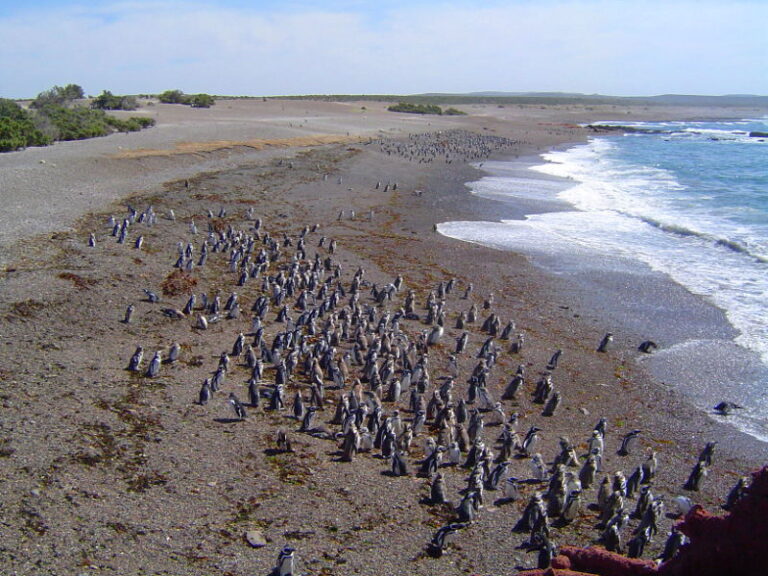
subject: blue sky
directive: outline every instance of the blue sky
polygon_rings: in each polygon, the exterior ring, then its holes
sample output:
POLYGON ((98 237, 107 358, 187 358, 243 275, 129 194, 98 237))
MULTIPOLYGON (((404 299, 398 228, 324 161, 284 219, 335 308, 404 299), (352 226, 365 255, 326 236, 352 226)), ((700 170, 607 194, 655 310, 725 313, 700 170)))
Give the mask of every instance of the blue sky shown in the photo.
POLYGON ((268 95, 329 93, 404 94, 427 92, 516 91, 561 91, 619 95, 768 93, 768 0, 534 0, 471 2, 467 0, 324 1, 170 0, 138 1, 0 0, 0 97, 32 97, 51 86, 77 83, 94 96, 106 88, 118 94, 155 93, 168 89, 231 95, 268 95))

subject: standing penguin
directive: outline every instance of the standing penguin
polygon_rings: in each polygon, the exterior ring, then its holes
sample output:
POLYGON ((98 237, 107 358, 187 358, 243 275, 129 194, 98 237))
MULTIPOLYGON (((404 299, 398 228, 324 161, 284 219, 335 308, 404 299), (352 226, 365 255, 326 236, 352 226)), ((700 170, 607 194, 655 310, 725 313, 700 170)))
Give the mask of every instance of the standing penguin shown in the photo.
POLYGON ((159 373, 160 368, 162 361, 162 355, 160 351, 156 351, 151 361, 145 374, 145 376, 151 378, 155 378, 159 373))
POLYGON ((611 332, 607 332, 604 336, 600 342, 597 351, 603 353, 607 352, 607 348, 609 344, 613 341, 613 335, 611 332))
POLYGON ((127 370, 135 372, 139 371, 143 357, 143 346, 138 346, 135 351, 130 360, 128 365, 127 370))
POLYGON ((449 503, 446 496, 446 486, 444 478, 441 473, 436 473, 433 478, 430 487, 430 504, 438 504, 449 503))
POLYGON ((237 420, 242 421, 246 418, 246 411, 244 406, 237 397, 233 391, 229 396, 229 402, 236 416, 237 420))
POLYGON ((277 564, 273 572, 273 576, 293 576, 295 573, 295 550, 289 546, 285 546, 278 555, 277 564))

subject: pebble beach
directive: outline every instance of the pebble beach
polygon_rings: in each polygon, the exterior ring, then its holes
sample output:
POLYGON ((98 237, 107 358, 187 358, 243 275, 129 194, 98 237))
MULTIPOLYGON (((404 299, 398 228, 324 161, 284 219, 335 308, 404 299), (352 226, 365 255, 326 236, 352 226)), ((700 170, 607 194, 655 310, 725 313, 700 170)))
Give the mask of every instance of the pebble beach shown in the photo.
MULTIPOLYGON (((578 457, 560 469, 577 478, 587 459, 593 428, 605 418, 604 450, 598 479, 581 490, 583 505, 567 522, 553 509, 548 537, 558 545, 601 545, 599 486, 604 477, 631 476, 653 453, 659 465, 648 484, 663 504, 657 531, 643 557, 656 558, 678 516, 676 498, 683 496, 716 513, 739 478, 767 463, 768 446, 703 413, 644 371, 637 346, 654 336, 623 328, 619 304, 612 304, 612 322, 568 283, 534 266, 521 254, 454 240, 435 231, 440 222, 510 218, 510 206, 469 194, 466 184, 482 177, 482 161, 530 157, 589 137, 588 122, 630 116, 639 120, 745 117, 745 110, 648 107, 517 106, 465 105, 467 116, 431 117, 390 113, 380 102, 340 103, 276 100, 220 100, 211 110, 145 103, 139 112, 157 118, 151 130, 0 155, 0 334, 0 407, 0 562, 3 574, 271 574, 281 549, 292 547, 300 574, 512 574, 537 565, 529 531, 513 531, 534 493, 547 491, 565 445, 578 457), (468 445, 455 464, 446 455, 456 437, 458 404, 483 421, 479 437, 488 470, 507 461, 504 476, 519 479, 516 499, 484 478, 478 490, 468 445), (394 474, 391 455, 360 441, 372 414, 396 427, 396 449, 408 473, 394 474), (505 459, 503 435, 523 438, 533 428, 539 428, 535 451, 545 464, 546 479, 538 479, 531 454, 515 444, 505 459), (419 473, 439 445, 448 504, 431 501, 434 473, 419 473), (345 447, 350 430, 337 420, 341 405, 350 401, 365 412, 353 426, 359 440, 350 462, 345 447), (715 455, 697 492, 683 488, 706 443, 717 441, 715 455), (550 413, 535 397, 539 383, 548 377, 560 400, 550 413), (429 543, 440 528, 458 520, 464 524, 436 555, 429 543), (201 404, 200 387, 218 373, 225 353, 229 361, 218 390, 201 404), (462 503, 472 491, 483 494, 470 522, 461 516, 462 503), (413 438, 418 395, 432 410, 413 438), (420 366, 421 379, 398 393, 389 390, 420 366), (236 292, 235 312, 205 306, 204 299, 226 301, 236 292), (522 370, 525 379, 516 394, 503 398, 512 378, 522 370), (623 436, 641 431, 628 454, 619 454, 623 436), (237 396, 247 414, 242 420, 233 412, 229 394, 237 396), (145 356, 137 371, 126 370, 138 346, 145 356), (164 359, 156 375, 146 373, 155 351, 164 359), (254 354, 233 353, 240 333, 254 354), (603 353, 597 348, 608 331, 614 337, 603 353), (503 337, 488 318, 513 329, 503 337), (114 228, 128 219, 123 243, 114 228), (166 360, 174 343, 179 346, 178 360, 166 360), (279 387, 286 406, 272 404, 279 387), (456 343, 466 332, 467 346, 458 352, 456 343), (297 396, 306 406, 298 416, 294 410, 297 396), (260 402, 248 395, 256 385, 260 402), (255 376, 257 356, 264 370, 255 376)), ((631 517, 622 532, 625 546, 643 519, 631 517)), ((638 493, 624 498, 628 514, 637 508, 638 493)))

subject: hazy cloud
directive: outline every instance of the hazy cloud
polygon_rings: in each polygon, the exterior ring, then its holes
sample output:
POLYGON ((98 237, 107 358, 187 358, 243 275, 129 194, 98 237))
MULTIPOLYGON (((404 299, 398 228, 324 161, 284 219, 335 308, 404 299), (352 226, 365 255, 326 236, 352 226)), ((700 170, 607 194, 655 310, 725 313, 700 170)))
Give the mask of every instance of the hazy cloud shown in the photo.
POLYGON ((79 83, 92 95, 106 88, 117 93, 152 93, 175 87, 188 92, 259 95, 326 93, 385 93, 551 90, 624 95, 670 93, 768 93, 768 5, 756 2, 545 0, 538 2, 489 2, 473 8, 469 2, 382 2, 372 11, 369 2, 344 1, 325 9, 322 2, 266 3, 255 9, 250 2, 149 2, 58 5, 49 0, 44 8, 20 8, 14 13, 0 13, 0 97, 32 96, 54 84, 79 83))

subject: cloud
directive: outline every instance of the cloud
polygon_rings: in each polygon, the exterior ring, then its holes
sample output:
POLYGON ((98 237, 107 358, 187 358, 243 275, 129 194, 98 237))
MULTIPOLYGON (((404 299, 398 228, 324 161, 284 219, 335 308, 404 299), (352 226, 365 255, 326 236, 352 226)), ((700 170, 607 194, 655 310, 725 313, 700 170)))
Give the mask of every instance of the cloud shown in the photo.
POLYGON ((618 94, 768 92, 768 40, 762 28, 768 17, 768 6, 750 2, 609 2, 594 0, 486 3, 481 9, 464 2, 401 2, 369 11, 368 3, 349 0, 324 9, 321 2, 275 3, 274 7, 254 9, 247 3, 144 2, 54 7, 0 17, 0 97, 31 96, 55 84, 79 83, 91 94, 107 89, 117 93, 152 93, 176 87, 190 93, 266 95, 320 93, 412 93, 428 91, 462 92, 480 90, 558 90, 618 94))

